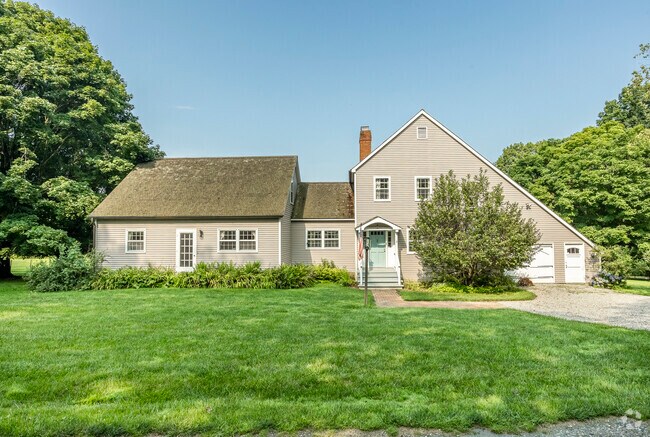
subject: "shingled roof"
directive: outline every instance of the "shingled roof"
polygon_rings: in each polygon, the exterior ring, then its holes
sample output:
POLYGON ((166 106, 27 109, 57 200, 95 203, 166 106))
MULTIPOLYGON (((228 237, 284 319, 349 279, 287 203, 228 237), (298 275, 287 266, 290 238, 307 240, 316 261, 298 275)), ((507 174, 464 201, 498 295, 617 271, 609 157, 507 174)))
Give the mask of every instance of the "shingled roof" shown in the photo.
POLYGON ((293 156, 273 157, 197 158, 168 158, 138 165, 104 200, 89 216, 96 218, 166 218, 255 217, 278 217, 283 215, 288 197, 292 176, 297 163, 297 157, 293 156))
POLYGON ((293 211, 293 219, 354 219, 354 206, 353 193, 350 184, 345 182, 341 183, 327 183, 320 182, 316 183, 300 183, 293 211))

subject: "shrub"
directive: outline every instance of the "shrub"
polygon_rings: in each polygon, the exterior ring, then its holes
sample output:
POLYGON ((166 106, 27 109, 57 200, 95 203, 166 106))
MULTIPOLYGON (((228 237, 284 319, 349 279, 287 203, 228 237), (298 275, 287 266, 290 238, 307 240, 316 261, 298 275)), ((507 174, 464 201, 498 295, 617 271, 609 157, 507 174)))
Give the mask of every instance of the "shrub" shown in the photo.
POLYGON ((36 266, 28 278, 28 283, 31 289, 38 291, 57 291, 87 289, 104 290, 134 288, 216 288, 285 289, 311 287, 318 282, 327 281, 346 286, 354 285, 354 279, 348 271, 336 267, 333 262, 324 262, 319 266, 299 265, 284 265, 264 270, 259 262, 253 262, 243 265, 236 265, 232 263, 199 263, 193 271, 176 273, 172 268, 154 267, 143 268, 127 267, 114 270, 97 268, 102 260, 95 255, 82 255, 77 249, 64 252, 61 257, 48 266, 36 266))
POLYGON ((333 282, 343 286, 349 286, 354 285, 355 281, 351 273, 344 269, 336 267, 333 261, 323 260, 321 264, 313 267, 313 272, 314 276, 317 281, 324 281, 333 282))
POLYGON ((612 274, 625 277, 630 275, 633 265, 633 259, 628 248, 623 246, 611 246, 609 247, 599 247, 597 251, 601 258, 601 266, 602 270, 612 274))
POLYGON ((199 263, 193 271, 177 273, 173 269, 157 267, 142 268, 128 267, 115 270, 103 269, 94 278, 92 282, 92 288, 97 290, 108 289, 141 288, 209 288, 288 289, 309 287, 320 281, 330 281, 345 286, 353 285, 354 281, 349 272, 343 269, 336 268, 333 263, 322 264, 318 266, 300 265, 284 265, 264 270, 259 262, 252 262, 242 265, 236 265, 232 263, 199 263))
POLYGON ((624 285, 625 281, 623 276, 610 273, 604 270, 601 270, 591 279, 590 284, 591 286, 603 288, 613 288, 624 285))
POLYGON ((529 287, 534 285, 531 279, 527 277, 523 276, 525 277, 520 277, 517 281, 517 286, 524 287, 529 287))
POLYGON ((469 286, 461 284, 457 282, 435 283, 425 284, 414 281, 405 281, 404 286, 404 290, 415 291, 419 291, 441 293, 478 293, 489 294, 509 292, 518 290, 514 282, 506 283, 494 286, 469 286))
POLYGON ((75 245, 69 248, 61 250, 60 256, 50 263, 41 263, 34 266, 25 276, 27 283, 29 289, 40 292, 50 292, 80 290, 84 290, 92 288, 92 284, 100 268, 102 257, 95 253, 84 255, 75 245))
POLYGON ((435 179, 433 192, 428 200, 420 202, 418 214, 410 234, 412 245, 424 267, 434 280, 443 282, 454 281, 470 286, 497 285, 503 281, 504 272, 514 270, 531 261, 535 251, 534 246, 540 235, 532 219, 524 219, 519 205, 505 201, 501 186, 490 187, 486 172, 482 170, 479 175, 458 180, 452 171, 435 179))

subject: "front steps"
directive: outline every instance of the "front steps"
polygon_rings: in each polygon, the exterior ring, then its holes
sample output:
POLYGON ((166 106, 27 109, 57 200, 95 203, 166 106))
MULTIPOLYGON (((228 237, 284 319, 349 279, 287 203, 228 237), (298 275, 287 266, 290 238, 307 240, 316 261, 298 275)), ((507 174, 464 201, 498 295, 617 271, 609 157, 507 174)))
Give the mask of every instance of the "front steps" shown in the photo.
MULTIPOLYGON (((368 288, 401 288, 399 278, 395 269, 391 268, 371 268, 368 276, 368 288)), ((363 272, 359 280, 359 287, 365 287, 364 279, 365 280, 363 272)))

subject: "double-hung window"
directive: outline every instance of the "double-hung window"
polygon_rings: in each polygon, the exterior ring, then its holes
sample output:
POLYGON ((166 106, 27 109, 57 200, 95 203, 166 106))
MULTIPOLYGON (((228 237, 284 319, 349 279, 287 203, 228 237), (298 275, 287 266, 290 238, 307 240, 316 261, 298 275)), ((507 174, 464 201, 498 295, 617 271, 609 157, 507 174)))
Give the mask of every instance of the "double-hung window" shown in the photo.
POLYGON ((430 197, 432 188, 431 177, 415 177, 415 200, 418 201, 425 200, 430 197))
POLYGON ((316 230, 306 230, 306 249, 318 249, 322 248, 329 249, 336 249, 340 248, 340 234, 339 230, 320 229, 316 230))
POLYGON ((146 234, 146 229, 127 229, 126 232, 125 253, 145 253, 146 248, 145 244, 146 234))
POLYGON ((390 201, 391 196, 390 177, 384 176, 375 176, 374 181, 375 190, 374 199, 376 201, 390 201))
POLYGON ((234 229, 230 230, 219 230, 219 252, 257 252, 257 230, 240 229, 234 229))
POLYGON ((422 126, 417 128, 417 138, 418 140, 423 139, 427 139, 428 137, 428 131, 426 126, 422 126))

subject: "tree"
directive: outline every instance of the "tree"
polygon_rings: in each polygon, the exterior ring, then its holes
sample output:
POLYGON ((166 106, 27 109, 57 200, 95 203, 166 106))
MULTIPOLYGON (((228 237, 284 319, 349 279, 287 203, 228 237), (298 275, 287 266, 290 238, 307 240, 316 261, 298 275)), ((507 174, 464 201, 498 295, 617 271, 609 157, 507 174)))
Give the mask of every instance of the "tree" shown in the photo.
MULTIPOLYGON (((598 124, 602 124, 611 121, 617 121, 622 123, 627 127, 632 127, 640 125, 650 128, 650 67, 641 64, 640 71, 633 71, 630 83, 624 87, 616 100, 607 101, 603 110, 599 115, 598 124)), ((650 57, 650 44, 640 44, 640 53, 634 57, 645 59, 650 57)))
POLYGON ((650 241, 650 130, 639 126, 628 128, 618 122, 606 122, 597 127, 589 127, 563 140, 552 140, 531 144, 515 144, 505 149, 501 157, 496 162, 497 166, 600 246, 625 246, 636 256, 639 244, 650 241))
POLYGON ((137 163, 149 161, 164 155, 145 133, 132 111, 133 107, 125 83, 110 62, 100 57, 84 29, 28 3, 0 1, 0 277, 8 275, 10 254, 30 256, 58 254, 60 245, 74 245, 76 240, 86 247, 92 231, 86 216, 106 194, 110 192, 137 163), (30 234, 10 231, 17 223, 30 224, 30 234))
POLYGON ((534 246, 540 236, 532 219, 524 219, 519 206, 515 203, 505 202, 501 185, 491 188, 485 172, 481 170, 479 175, 458 180, 452 171, 435 179, 431 198, 421 202, 416 220, 411 232, 412 244, 422 264, 436 280, 454 280, 466 285, 485 285, 503 277, 504 272, 516 269, 531 261, 535 251, 534 246))

